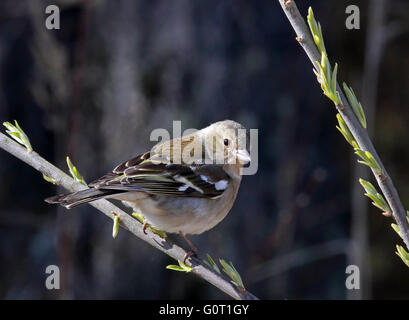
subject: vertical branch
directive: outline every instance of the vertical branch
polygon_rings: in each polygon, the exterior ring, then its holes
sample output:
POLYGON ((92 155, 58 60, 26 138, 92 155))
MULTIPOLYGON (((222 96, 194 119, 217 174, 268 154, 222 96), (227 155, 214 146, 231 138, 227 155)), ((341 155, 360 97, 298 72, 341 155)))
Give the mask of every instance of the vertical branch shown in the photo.
MULTIPOLYGON (((407 220, 407 215, 396 189, 372 143, 366 130, 360 123, 336 79, 335 78, 334 86, 339 95, 339 101, 335 105, 337 110, 353 136, 359 149, 369 153, 377 164, 379 168, 371 168, 373 174, 392 212, 392 215, 397 223, 406 247, 409 248, 409 226, 407 220)), ((281 6, 297 35, 297 40, 303 48, 306 53, 313 64, 316 71, 319 72, 316 61, 321 61, 321 56, 311 36, 310 31, 298 10, 297 6, 293 0, 278 0, 281 6)))

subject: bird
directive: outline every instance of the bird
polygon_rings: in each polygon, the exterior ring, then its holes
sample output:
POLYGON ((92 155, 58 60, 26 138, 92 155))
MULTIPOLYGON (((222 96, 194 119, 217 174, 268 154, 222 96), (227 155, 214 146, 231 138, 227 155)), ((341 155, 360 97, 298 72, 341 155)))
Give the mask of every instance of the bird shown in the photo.
POLYGON ((197 255, 197 249, 186 235, 200 234, 211 229, 224 219, 231 209, 235 201, 241 183, 243 167, 251 161, 249 149, 249 137, 248 130, 242 125, 232 120, 225 120, 216 122, 202 129, 180 137, 158 143, 149 151, 139 155, 118 165, 111 172, 88 184, 89 189, 67 194, 62 194, 45 199, 46 203, 59 204, 68 209, 103 198, 120 200, 137 212, 141 212, 146 219, 143 228, 144 234, 147 226, 170 233, 179 233, 187 242, 192 249, 186 255, 184 260, 193 255, 197 255))

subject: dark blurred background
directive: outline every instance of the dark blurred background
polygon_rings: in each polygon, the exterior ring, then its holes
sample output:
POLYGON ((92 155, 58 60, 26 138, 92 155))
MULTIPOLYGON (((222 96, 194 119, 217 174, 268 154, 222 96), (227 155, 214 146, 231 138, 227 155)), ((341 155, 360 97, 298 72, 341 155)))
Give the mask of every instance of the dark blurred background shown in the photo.
MULTIPOLYGON (((264 299, 409 299, 409 270, 395 254, 395 245, 402 242, 390 227, 391 220, 369 205, 357 180, 368 173, 357 165, 351 149, 336 129, 335 111, 331 102, 323 95, 312 71, 312 66, 295 39, 295 35, 277 0, 173 0, 118 0, 86 0, 24 1, 2 0, 0 6, 0 122, 17 119, 30 138, 34 149, 44 157, 66 171, 65 158, 68 154, 88 182, 97 178, 121 162, 150 148, 149 134, 155 128, 172 129, 172 120, 182 120, 183 129, 204 127, 212 122, 228 118, 259 130, 259 169, 256 175, 245 176, 235 205, 225 220, 213 229, 192 239, 201 252, 233 261, 249 291, 264 299), (360 266, 361 290, 345 290, 346 268, 350 263, 360 266), (45 26, 47 4, 57 4, 61 11, 61 30, 48 30, 45 26)), ((89 205, 70 211, 44 203, 43 199, 61 191, 43 180, 42 175, 5 152, 0 151, 0 299, 154 299, 227 298, 224 294, 195 276, 164 269, 172 260, 124 230, 112 239, 112 222, 89 205), (61 269, 61 290, 45 289, 46 266, 56 264, 61 269)), ((304 17, 310 4, 322 26, 330 60, 340 64, 339 80, 351 85, 363 103, 375 145, 405 204, 409 208, 409 138, 407 132, 409 89, 409 3, 405 0, 387 0, 296 1, 304 17), (361 8, 360 30, 347 30, 345 9, 350 3, 361 8)))

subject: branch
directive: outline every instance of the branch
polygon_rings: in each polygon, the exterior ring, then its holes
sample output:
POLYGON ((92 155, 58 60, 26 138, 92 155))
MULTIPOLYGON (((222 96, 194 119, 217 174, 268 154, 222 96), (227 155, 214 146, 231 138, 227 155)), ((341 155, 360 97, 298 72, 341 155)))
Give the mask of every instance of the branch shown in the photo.
MULTIPOLYGON (((155 234, 148 228, 146 229, 147 235, 143 233, 141 223, 122 210, 106 200, 99 200, 89 203, 114 221, 116 214, 119 218, 119 225, 152 246, 178 261, 183 261, 186 251, 169 241, 155 234)), ((17 158, 39 171, 51 181, 56 184, 72 192, 86 189, 87 187, 76 181, 33 151, 29 152, 25 148, 0 132, 0 147, 17 158)), ((241 292, 229 282, 219 275, 211 271, 198 259, 192 257, 188 260, 187 264, 192 267, 191 272, 213 285, 233 298, 239 300, 256 300, 259 299, 247 291, 241 292)))
MULTIPOLYGON (((348 100, 341 89, 340 85, 336 81, 336 90, 339 95, 340 103, 336 104, 337 111, 339 112, 353 136, 359 148, 360 149, 370 153, 380 168, 371 167, 372 172, 390 207, 392 215, 396 221, 405 244, 409 250, 409 226, 407 220, 407 214, 402 204, 397 191, 392 181, 380 159, 369 137, 366 129, 361 124, 357 118, 348 100)), ((318 74, 320 71, 315 61, 321 61, 322 57, 311 35, 310 31, 293 0, 278 0, 281 6, 288 19, 296 33, 298 41, 304 50, 318 74)))

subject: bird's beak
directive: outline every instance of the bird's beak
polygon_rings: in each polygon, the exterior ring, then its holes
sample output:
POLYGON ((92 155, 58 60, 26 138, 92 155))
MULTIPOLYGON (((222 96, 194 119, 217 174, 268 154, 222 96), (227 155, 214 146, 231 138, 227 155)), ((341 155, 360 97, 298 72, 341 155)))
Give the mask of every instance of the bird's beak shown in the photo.
POLYGON ((247 150, 243 149, 245 150, 237 150, 236 155, 237 158, 239 162, 243 164, 247 163, 251 161, 251 159, 250 155, 247 150))

